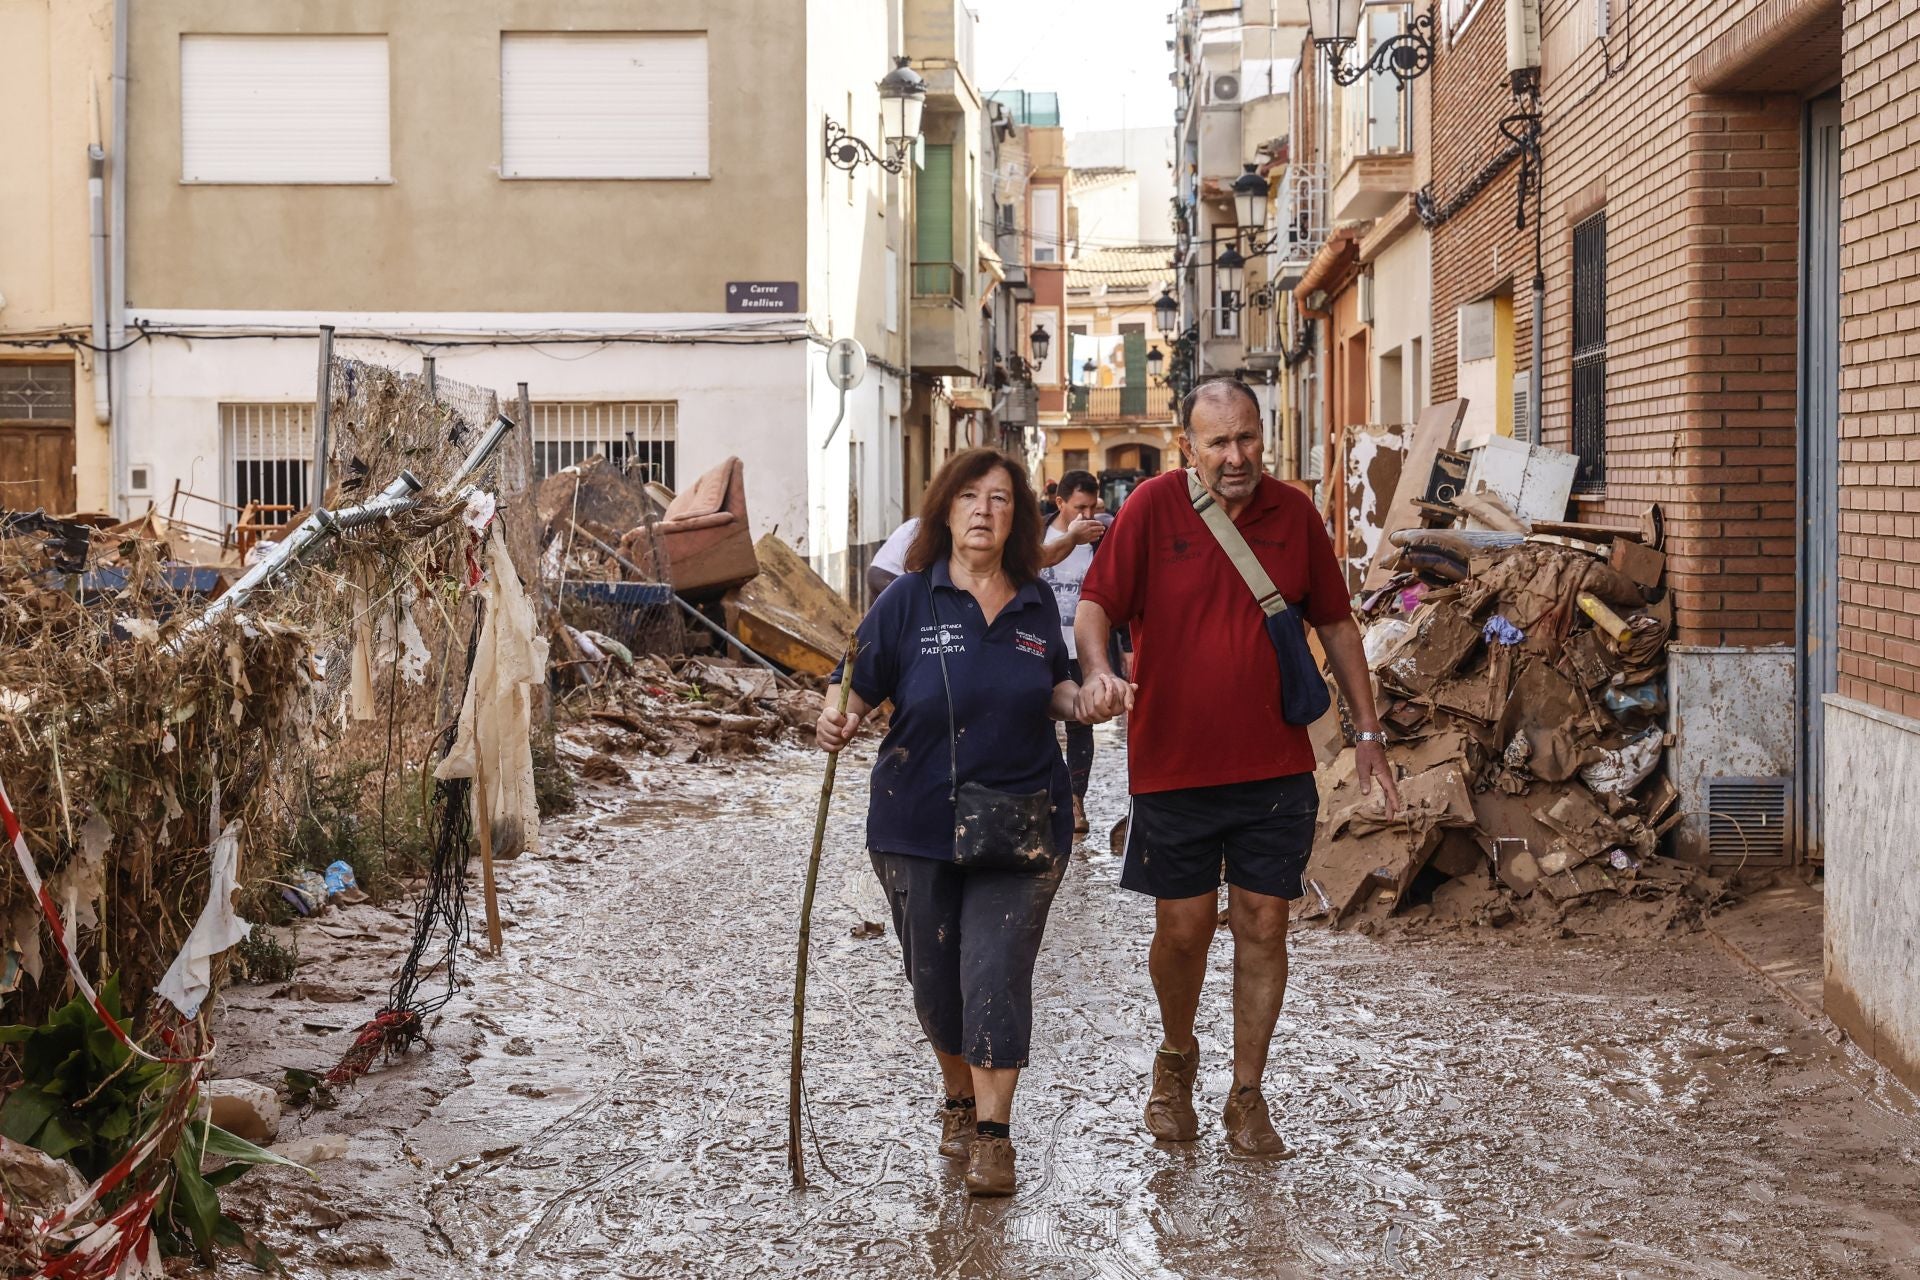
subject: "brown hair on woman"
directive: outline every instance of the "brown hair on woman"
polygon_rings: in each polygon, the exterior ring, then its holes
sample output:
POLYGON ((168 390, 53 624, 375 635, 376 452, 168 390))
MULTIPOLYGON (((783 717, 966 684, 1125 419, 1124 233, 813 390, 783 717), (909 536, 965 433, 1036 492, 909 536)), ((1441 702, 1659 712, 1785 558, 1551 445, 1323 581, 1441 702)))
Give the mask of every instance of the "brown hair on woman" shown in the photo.
POLYGON ((921 503, 922 519, 905 557, 909 571, 923 571, 950 558, 954 542, 948 520, 955 501, 963 489, 1000 467, 1008 473, 1013 493, 1012 524, 1002 554, 1002 568, 1012 586, 1019 587, 1038 578, 1040 549, 1043 531, 1036 497, 1024 469, 1012 458, 996 449, 976 448, 956 453, 932 478, 921 503))

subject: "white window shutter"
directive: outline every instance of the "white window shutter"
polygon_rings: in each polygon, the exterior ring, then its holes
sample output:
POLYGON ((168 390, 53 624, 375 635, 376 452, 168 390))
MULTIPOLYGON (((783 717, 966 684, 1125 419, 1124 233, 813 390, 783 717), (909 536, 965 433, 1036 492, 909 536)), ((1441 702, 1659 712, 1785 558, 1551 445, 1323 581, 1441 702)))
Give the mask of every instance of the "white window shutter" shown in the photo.
POLYGON ((388 47, 385 35, 187 35, 181 38, 181 101, 182 181, 190 183, 295 184, 378 183, 391 181, 388 47))
POLYGON ((709 175, 708 43, 703 33, 507 33, 501 36, 502 176, 507 178, 664 179, 704 178, 709 175))

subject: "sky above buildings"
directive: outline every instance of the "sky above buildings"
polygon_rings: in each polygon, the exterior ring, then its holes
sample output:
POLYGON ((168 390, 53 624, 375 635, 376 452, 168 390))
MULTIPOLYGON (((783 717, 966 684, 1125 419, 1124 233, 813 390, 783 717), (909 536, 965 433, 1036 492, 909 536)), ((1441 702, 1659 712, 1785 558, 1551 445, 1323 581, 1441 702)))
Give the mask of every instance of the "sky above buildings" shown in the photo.
POLYGON ((976 68, 983 93, 1005 88, 1058 91, 1067 132, 1159 125, 1171 126, 1176 97, 1168 78, 1175 64, 1165 45, 1174 29, 1167 19, 1172 0, 967 0, 978 16, 976 68))

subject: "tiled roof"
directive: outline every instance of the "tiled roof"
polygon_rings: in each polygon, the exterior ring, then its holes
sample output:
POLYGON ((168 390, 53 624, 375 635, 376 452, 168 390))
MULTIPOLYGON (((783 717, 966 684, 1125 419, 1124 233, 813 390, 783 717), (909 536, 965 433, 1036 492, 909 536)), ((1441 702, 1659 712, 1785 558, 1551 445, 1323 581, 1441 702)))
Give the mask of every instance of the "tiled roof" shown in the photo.
POLYGON ((1103 284, 1111 291, 1154 289, 1174 282, 1174 271, 1170 263, 1172 249, 1167 246, 1126 246, 1095 249, 1085 252, 1069 264, 1066 284, 1069 289, 1086 289, 1103 284))
POLYGON ((1136 175, 1136 170, 1126 166, 1091 166, 1074 168, 1071 172, 1071 184, 1074 189, 1084 189, 1116 182, 1136 175))

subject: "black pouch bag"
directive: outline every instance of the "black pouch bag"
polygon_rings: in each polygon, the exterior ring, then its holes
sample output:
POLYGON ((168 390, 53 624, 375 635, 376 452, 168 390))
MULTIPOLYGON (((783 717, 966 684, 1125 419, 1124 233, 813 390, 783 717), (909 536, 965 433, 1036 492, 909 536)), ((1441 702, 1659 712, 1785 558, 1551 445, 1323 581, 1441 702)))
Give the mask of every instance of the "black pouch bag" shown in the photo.
MULTIPOLYGON (((1052 839, 1053 802, 1049 789, 1027 794, 1004 792, 973 782, 960 783, 957 776, 957 726, 947 665, 942 651, 939 656, 949 715, 950 759, 950 797, 955 807, 954 866, 967 870, 1041 872, 1050 868, 1054 858, 1052 839)), ((937 606, 930 578, 927 584, 930 607, 938 624, 937 606)))

